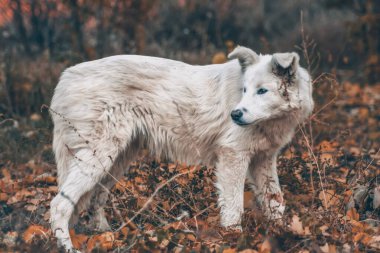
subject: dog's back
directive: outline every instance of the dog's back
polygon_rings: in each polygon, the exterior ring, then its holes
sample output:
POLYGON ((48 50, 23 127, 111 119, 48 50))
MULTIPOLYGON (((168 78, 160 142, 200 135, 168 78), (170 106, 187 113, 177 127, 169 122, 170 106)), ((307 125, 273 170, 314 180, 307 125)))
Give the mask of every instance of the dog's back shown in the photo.
MULTIPOLYGON (((124 150, 132 138, 144 142, 155 155, 168 157, 172 159, 190 163, 212 163, 213 155, 213 148, 217 148, 218 140, 224 133, 229 124, 233 125, 229 119, 229 112, 240 97, 240 87, 231 88, 226 82, 237 82, 240 74, 240 70, 237 63, 230 63, 218 66, 193 66, 180 62, 160 58, 141 56, 115 56, 94 61, 83 63, 67 69, 62 75, 60 81, 55 90, 51 105, 54 128, 54 140, 53 147, 58 163, 59 182, 64 181, 67 168, 67 159, 76 159, 72 154, 81 149, 95 150, 104 145, 117 146, 117 151, 124 150), (223 73, 228 68, 228 74, 223 73)), ((111 155, 112 159, 116 159, 116 152, 111 155)))

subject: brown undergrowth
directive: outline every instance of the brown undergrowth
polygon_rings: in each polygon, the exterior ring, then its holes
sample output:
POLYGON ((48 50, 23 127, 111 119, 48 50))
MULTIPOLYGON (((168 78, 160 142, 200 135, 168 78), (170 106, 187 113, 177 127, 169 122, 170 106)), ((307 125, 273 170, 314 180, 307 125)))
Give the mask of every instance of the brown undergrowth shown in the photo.
MULTIPOLYGON (((75 245, 86 252, 172 252, 188 252, 193 251, 220 252, 376 252, 379 248, 379 208, 376 201, 380 193, 379 186, 379 119, 380 85, 362 87, 358 84, 346 82, 334 88, 336 92, 332 94, 329 80, 321 81, 315 93, 323 105, 317 107, 311 118, 311 127, 306 125, 299 128, 293 141, 284 149, 278 160, 280 181, 284 191, 287 207, 282 224, 266 221, 254 206, 253 196, 247 188, 245 194, 245 213, 243 223, 243 234, 219 228, 219 211, 217 207, 213 168, 190 166, 152 160, 145 156, 132 164, 128 173, 114 187, 106 208, 107 216, 113 228, 112 232, 100 233, 86 228, 92 211, 82 213, 79 224, 72 231, 75 245), (324 96, 330 93, 332 97, 324 96)), ((12 252, 58 252, 49 227, 49 202, 57 192, 55 168, 51 154, 51 147, 46 136, 46 142, 29 148, 36 153, 25 163, 17 163, 1 159, 0 200, 0 224, 1 250, 12 252)), ((44 134, 33 128, 21 126, 16 130, 7 124, 2 133, 5 138, 10 138, 5 131, 16 131, 27 139, 32 139, 44 134)))

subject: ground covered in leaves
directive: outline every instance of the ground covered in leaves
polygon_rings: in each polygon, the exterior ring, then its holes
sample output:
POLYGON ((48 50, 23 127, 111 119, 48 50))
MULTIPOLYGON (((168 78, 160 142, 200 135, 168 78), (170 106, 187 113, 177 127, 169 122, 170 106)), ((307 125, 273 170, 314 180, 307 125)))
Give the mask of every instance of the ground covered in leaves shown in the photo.
MULTIPOLYGON (((91 212, 82 212, 79 224, 71 231, 75 246, 85 252, 270 252, 379 252, 380 248, 380 152, 380 84, 362 87, 358 84, 346 83, 333 85, 323 80, 318 87, 314 87, 318 105, 309 123, 299 128, 293 141, 284 149, 278 160, 278 168, 287 206, 283 220, 277 223, 266 221, 254 206, 253 195, 247 188, 245 194, 245 212, 243 222, 243 233, 225 230, 219 227, 219 213, 216 203, 217 196, 214 186, 214 169, 210 168, 155 161, 144 157, 132 165, 130 171, 113 188, 106 208, 107 216, 113 230, 102 234, 86 228, 91 212)), ((10 252, 60 252, 49 228, 49 203, 57 192, 55 167, 51 152, 49 128, 39 123, 41 116, 33 114, 28 125, 11 121, 1 126, 0 163, 0 250, 10 252)))

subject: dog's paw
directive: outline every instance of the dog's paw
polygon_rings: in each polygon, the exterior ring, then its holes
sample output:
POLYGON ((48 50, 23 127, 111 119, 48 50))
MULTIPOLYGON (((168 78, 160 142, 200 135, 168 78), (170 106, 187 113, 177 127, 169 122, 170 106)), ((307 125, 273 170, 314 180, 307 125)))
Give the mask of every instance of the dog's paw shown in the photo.
POLYGON ((271 194, 273 195, 268 195, 266 199, 265 198, 265 202, 262 206, 264 213, 265 217, 271 221, 276 222, 282 222, 283 214, 285 210, 285 204, 283 199, 281 195, 279 194, 271 194))
POLYGON ((237 225, 231 225, 225 228, 226 231, 231 232, 239 233, 243 232, 242 226, 239 224, 235 224, 237 225))
POLYGON ((227 227, 224 227, 219 231, 222 236, 226 239, 227 238, 234 240, 235 240, 241 236, 242 232, 243 232, 242 227, 240 224, 235 224, 237 225, 231 225, 227 227))

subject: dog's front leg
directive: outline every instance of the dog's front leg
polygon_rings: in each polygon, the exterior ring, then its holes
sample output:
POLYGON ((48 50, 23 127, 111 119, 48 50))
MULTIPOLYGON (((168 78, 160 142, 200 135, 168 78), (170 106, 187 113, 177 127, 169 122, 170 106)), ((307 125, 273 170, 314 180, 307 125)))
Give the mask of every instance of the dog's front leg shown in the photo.
POLYGON ((273 154, 264 153, 260 153, 253 157, 249 166, 248 178, 251 182, 257 202, 264 212, 265 216, 272 220, 281 219, 285 208, 283 197, 281 190, 277 173, 276 161, 277 153, 273 154))
POLYGON ((244 183, 249 163, 249 158, 241 154, 237 154, 232 151, 226 151, 218 157, 218 162, 216 165, 216 175, 217 179, 216 186, 219 191, 219 196, 218 203, 221 210, 221 222, 222 226, 232 228, 241 229, 241 216, 244 210, 243 207, 244 183))

